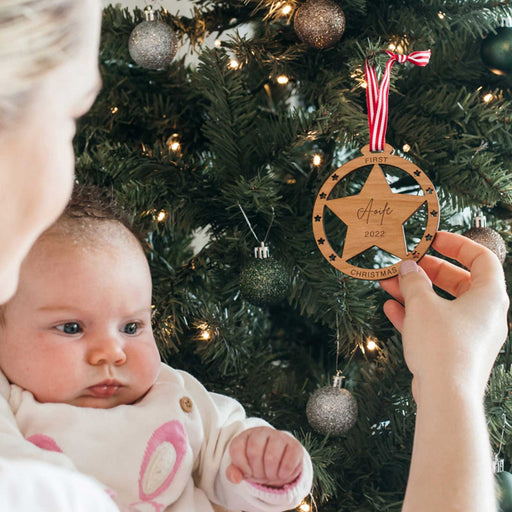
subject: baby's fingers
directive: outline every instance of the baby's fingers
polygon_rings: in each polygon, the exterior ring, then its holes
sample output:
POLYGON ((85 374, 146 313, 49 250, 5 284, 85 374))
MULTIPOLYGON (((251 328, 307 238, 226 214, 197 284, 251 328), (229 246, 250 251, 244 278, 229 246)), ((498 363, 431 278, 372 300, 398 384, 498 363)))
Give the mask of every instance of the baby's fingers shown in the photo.
POLYGON ((295 439, 283 432, 277 432, 269 440, 265 455, 265 469, 269 484, 276 487, 283 486, 292 482, 299 476, 302 470, 303 450, 299 442, 295 439))

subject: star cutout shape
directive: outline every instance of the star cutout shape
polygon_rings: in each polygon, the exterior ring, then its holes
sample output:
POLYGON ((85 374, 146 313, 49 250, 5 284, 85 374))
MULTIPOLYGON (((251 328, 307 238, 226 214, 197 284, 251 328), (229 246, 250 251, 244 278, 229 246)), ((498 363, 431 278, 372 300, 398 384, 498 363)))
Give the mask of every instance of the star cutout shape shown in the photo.
POLYGON ((343 250, 342 259, 346 261, 374 246, 379 248, 402 259, 407 257, 407 249, 403 225, 426 201, 426 197, 395 193, 392 191, 380 166, 375 164, 359 194, 355 195, 326 201, 326 206, 347 225, 347 232, 343 250))

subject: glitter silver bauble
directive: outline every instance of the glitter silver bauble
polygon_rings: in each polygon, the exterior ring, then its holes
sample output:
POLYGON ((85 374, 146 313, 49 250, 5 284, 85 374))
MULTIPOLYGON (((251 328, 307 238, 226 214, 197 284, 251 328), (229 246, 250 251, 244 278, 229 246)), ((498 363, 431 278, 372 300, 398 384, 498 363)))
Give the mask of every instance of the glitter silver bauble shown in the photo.
POLYGON ((486 226, 486 218, 480 213, 473 218, 473 227, 463 233, 463 235, 478 243, 479 243, 494 252, 503 265, 507 254, 507 250, 505 242, 501 235, 496 231, 486 226))
POLYGON ((358 407, 357 402, 351 393, 346 389, 340 387, 339 376, 334 376, 334 385, 324 387, 317 390, 311 395, 307 403, 306 410, 307 419, 311 427, 320 434, 326 435, 339 436, 344 434, 350 430, 357 421, 358 411, 358 407))
POLYGON ((140 66, 149 69, 160 69, 164 68, 170 64, 175 56, 177 51, 177 36, 170 26, 165 23, 154 18, 154 13, 150 7, 145 9, 146 21, 142 22, 135 27, 130 35, 129 42, 129 53, 133 60, 140 66))
POLYGON ((344 32, 346 24, 345 16, 343 11, 333 0, 307 0, 307 2, 298 8, 294 17, 294 28, 297 35, 302 41, 315 48, 320 49, 324 49, 333 45, 340 40, 344 32))

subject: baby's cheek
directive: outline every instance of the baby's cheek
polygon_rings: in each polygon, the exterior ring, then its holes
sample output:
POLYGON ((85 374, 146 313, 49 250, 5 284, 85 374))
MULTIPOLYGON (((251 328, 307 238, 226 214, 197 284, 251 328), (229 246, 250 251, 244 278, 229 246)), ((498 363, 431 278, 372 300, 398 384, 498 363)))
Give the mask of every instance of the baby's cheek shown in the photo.
MULTIPOLYGON (((139 376, 140 381, 145 383, 149 387, 155 382, 159 372, 161 363, 161 359, 156 345, 148 345, 150 344, 138 347, 137 348, 132 355, 132 360, 134 368, 139 376)), ((127 358, 131 358, 129 354, 127 358)))

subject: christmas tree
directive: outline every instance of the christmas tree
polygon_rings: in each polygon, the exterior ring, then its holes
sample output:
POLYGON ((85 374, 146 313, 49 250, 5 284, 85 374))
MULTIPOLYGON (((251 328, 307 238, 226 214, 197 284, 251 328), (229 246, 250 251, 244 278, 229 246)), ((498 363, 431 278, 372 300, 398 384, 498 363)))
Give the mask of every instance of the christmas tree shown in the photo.
MULTIPOLYGON (((312 229, 312 212, 319 189, 338 167, 358 155, 369 139, 364 63, 366 58, 383 70, 387 56, 380 49, 403 54, 432 49, 428 67, 396 64, 392 71, 386 140, 400 156, 422 169, 434 184, 440 204, 440 229, 466 233, 477 212, 488 220, 484 233, 469 233, 498 252, 512 243, 512 163, 510 45, 512 28, 500 24, 512 11, 509 2, 444 0, 435 1, 327 0, 245 0, 215 1, 197 0, 189 17, 159 9, 156 18, 166 27, 143 26, 151 42, 129 37, 145 19, 144 11, 108 6, 104 11, 100 62, 104 87, 91 111, 79 123, 75 141, 78 180, 110 188, 146 232, 147 249, 154 280, 154 327, 164 362, 191 372, 209 389, 236 397, 253 414, 295 434, 311 453, 315 471, 314 489, 300 510, 339 511, 400 511, 411 457, 415 409, 399 337, 381 311, 386 296, 375 281, 356 280, 335 269, 320 253, 312 229), (198 66, 173 58, 176 47, 190 44, 199 59, 198 66), (317 391, 326 391, 327 406, 341 407, 334 422, 325 416, 317 391), (341 370, 346 381, 341 406, 331 380, 341 370), (264 252, 267 245, 271 258, 255 258, 254 249, 264 252), (203 43, 208 35, 220 38, 210 47, 203 43), (159 54, 161 44, 169 49, 167 56, 159 54)), ((512 461, 512 359, 509 342, 498 356, 486 398, 491 443, 508 472, 512 461)), ((405 225, 408 240, 421 238, 425 217, 420 209, 405 225)), ((330 219, 331 246, 340 250, 346 233, 345 226, 330 219)), ((416 188, 412 178, 396 175, 389 180, 393 192, 416 188)), ((356 174, 339 194, 359 189, 369 174, 356 174)), ((357 260, 368 267, 386 256, 372 251, 357 260)))

